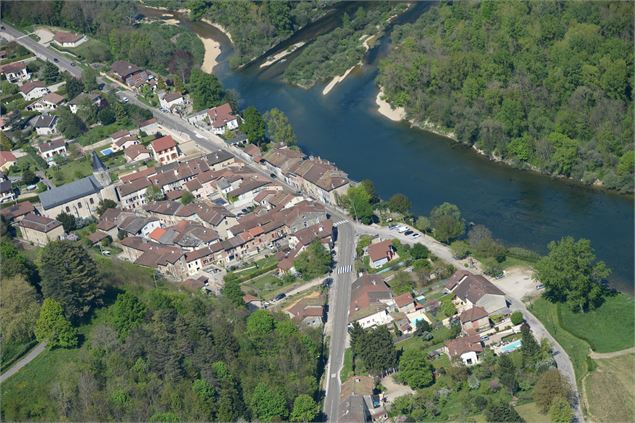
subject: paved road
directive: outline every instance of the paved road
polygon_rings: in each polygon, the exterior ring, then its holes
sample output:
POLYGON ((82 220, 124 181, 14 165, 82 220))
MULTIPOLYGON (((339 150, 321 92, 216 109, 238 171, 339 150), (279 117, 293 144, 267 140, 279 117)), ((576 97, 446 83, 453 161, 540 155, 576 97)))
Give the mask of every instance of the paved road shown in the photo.
POLYGON ((35 175, 40 178, 41 181, 50 189, 51 189, 55 188, 55 184, 50 180, 48 179, 43 171, 39 171, 39 170, 35 172, 35 175))
POLYGON ((54 63, 60 70, 69 72, 74 78, 81 78, 81 68, 72 65, 76 62, 70 60, 65 56, 55 51, 40 44, 22 32, 4 22, 0 22, 5 29, 0 30, 0 36, 1 36, 9 41, 14 41, 23 46, 36 55, 40 59, 54 63))
POLYGON ((326 377, 327 377, 326 394, 324 402, 324 411, 329 421, 337 421, 340 392, 341 388, 340 371, 343 364, 347 336, 348 316, 351 293, 351 285, 354 279, 353 260, 355 237, 352 223, 345 223, 338 226, 336 264, 337 268, 351 266, 351 271, 344 273, 333 272, 334 282, 329 295, 329 311, 328 318, 331 322, 332 327, 329 358, 326 377))
POLYGON ((16 373, 29 363, 45 350, 47 343, 40 343, 28 352, 28 354, 18 361, 12 366, 4 373, 0 377, 0 383, 4 382, 7 379, 16 373))

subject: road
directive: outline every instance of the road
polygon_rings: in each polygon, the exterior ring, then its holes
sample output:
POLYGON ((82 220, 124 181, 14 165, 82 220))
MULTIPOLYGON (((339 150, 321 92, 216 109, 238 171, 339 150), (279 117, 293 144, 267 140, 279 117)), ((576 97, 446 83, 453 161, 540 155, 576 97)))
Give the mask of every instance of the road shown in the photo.
POLYGON ((1 36, 9 41, 15 41, 36 55, 40 59, 54 63, 60 70, 69 72, 74 78, 81 78, 81 68, 77 66, 74 66, 75 62, 69 59, 64 55, 42 45, 37 42, 22 32, 4 22, 0 22, 5 29, 0 30, 0 36, 1 36))
POLYGON ((342 368, 348 333, 348 316, 351 293, 351 285, 354 279, 353 259, 355 240, 353 225, 347 222, 338 226, 336 262, 336 269, 351 267, 351 272, 333 272, 334 281, 329 294, 329 313, 328 317, 331 322, 332 327, 326 378, 327 376, 326 394, 324 402, 324 411, 329 421, 337 421, 338 410, 341 387, 340 372, 342 368))
POLYGON ((45 350, 47 343, 45 342, 37 345, 27 353, 28 354, 18 361, 12 366, 4 373, 0 377, 0 383, 4 382, 7 379, 16 373, 29 363, 45 350))

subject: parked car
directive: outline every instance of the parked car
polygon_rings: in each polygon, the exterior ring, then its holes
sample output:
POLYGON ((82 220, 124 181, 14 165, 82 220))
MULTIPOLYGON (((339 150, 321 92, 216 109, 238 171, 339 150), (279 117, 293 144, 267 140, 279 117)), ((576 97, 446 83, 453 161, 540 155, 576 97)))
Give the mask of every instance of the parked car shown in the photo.
POLYGON ((413 233, 412 238, 415 239, 420 237, 422 235, 418 233, 413 233))
POLYGON ((103 250, 102 253, 102 255, 106 256, 110 256, 111 252, 108 250, 103 250))
POLYGON ((397 227, 399 233, 403 233, 409 230, 408 227, 401 225, 399 227, 398 225, 398 229, 397 227))
POLYGON ((60 61, 56 58, 53 58, 53 62, 57 63, 58 62, 60 61))
POLYGON ((330 278, 326 278, 322 283, 323 286, 326 287, 330 286, 333 282, 333 279, 329 277, 330 278))
POLYGON ((404 235, 409 236, 413 234, 414 232, 411 230, 406 230, 404 233, 404 235))
POLYGON ((538 284, 536 287, 537 290, 541 290, 544 289, 544 285, 542 284, 538 284))
POLYGON ((279 301, 285 298, 286 296, 286 294, 284 293, 283 293, 276 295, 273 299, 273 301, 279 301))
POLYGON ((389 230, 393 230, 397 229, 398 226, 393 224, 389 226, 388 227, 389 230))

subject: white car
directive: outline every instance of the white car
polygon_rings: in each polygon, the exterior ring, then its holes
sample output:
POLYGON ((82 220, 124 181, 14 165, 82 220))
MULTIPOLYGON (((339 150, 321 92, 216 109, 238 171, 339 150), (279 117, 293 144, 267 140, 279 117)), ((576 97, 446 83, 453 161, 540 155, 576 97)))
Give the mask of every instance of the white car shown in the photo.
POLYGON ((408 227, 401 225, 402 226, 398 226, 398 229, 397 227, 399 233, 403 233, 407 231, 408 231, 408 227))

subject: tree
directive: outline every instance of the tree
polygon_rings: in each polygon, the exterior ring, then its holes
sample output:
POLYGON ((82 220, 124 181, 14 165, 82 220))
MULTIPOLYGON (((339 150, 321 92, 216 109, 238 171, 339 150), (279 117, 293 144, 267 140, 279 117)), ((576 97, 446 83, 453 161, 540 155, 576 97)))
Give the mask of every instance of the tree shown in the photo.
POLYGON ((249 107, 242 113, 243 120, 240 125, 240 129, 246 136, 250 143, 258 144, 265 138, 265 122, 262 116, 255 107, 249 107))
POLYGON ((366 224, 370 224, 373 214, 373 208, 371 204, 371 197, 362 184, 355 186, 349 186, 346 194, 340 200, 342 206, 345 207, 354 218, 359 221, 366 224))
POLYGON ((40 307, 37 301, 37 293, 34 287, 27 282, 22 275, 2 279, 2 295, 0 295, 0 338, 3 342, 19 344, 24 343, 32 339, 36 322, 40 307))
POLYGON ((456 307, 452 301, 452 298, 448 296, 448 297, 443 298, 441 302, 441 310, 443 314, 447 317, 451 317, 457 313, 457 311, 456 307))
POLYGON ((68 241, 56 241, 50 243, 43 249, 41 259, 42 291, 45 297, 54 299, 60 303, 64 309, 66 316, 70 319, 78 319, 87 315, 96 307, 103 304, 102 297, 104 293, 100 276, 94 261, 81 245, 68 241))
POLYGON ((184 205, 190 204, 193 200, 194 202, 194 196, 191 192, 187 191, 185 191, 182 195, 180 199, 181 203, 184 205))
POLYGON ((529 325, 525 323, 521 327, 521 332, 522 336, 521 341, 522 364, 524 368, 534 368, 536 363, 540 358, 541 352, 541 348, 535 339, 530 329, 529 325))
POLYGON ((146 189, 146 193, 145 195, 148 202, 151 202, 163 200, 165 196, 160 186, 155 185, 151 185, 146 189))
POLYGON ((72 215, 65 212, 63 212, 58 215, 57 214, 56 220, 62 223, 63 228, 66 233, 69 233, 77 228, 76 221, 75 217, 72 215))
POLYGON ((483 270, 486 275, 494 277, 500 277, 504 275, 504 271, 502 266, 495 258, 489 257, 481 261, 483 270))
POLYGON ((403 194, 399 193, 395 194, 388 200, 387 205, 390 211, 404 215, 408 215, 412 206, 410 200, 403 194))
POLYGON ((415 288, 415 284, 411 277, 410 273, 403 271, 398 271, 393 278, 389 283, 391 289, 395 295, 399 295, 410 292, 415 288))
POLYGON ((360 183, 360 185, 364 187, 365 191, 367 192, 370 197, 370 203, 373 204, 379 202, 379 197, 377 193, 376 188, 372 180, 368 179, 363 179, 360 183))
POLYGON ((425 216, 420 216, 416 219, 415 226, 420 232, 426 233, 430 231, 431 229, 431 224, 429 218, 425 216))
POLYGON ((48 342, 48 348, 60 347, 65 348, 71 348, 77 346, 78 340, 77 335, 77 331, 64 316, 63 309, 61 305, 56 301, 50 298, 46 298, 40 311, 39 317, 36 323, 35 330, 36 337, 39 342, 48 342))
POLYGON ((87 129, 84 123, 78 116, 74 114, 66 107, 60 107, 58 112, 59 120, 57 125, 57 129, 68 139, 73 139, 79 137, 82 133, 86 132, 87 129))
POLYGON ((263 117, 266 125, 270 140, 276 143, 283 143, 289 145, 295 145, 297 142, 297 138, 293 128, 284 112, 276 108, 273 108, 265 113, 263 117))
POLYGON ((37 275, 33 265, 23 253, 18 250, 14 244, 10 240, 5 237, 0 242, 0 264, 1 262, 0 271, 3 279, 21 275, 27 280, 33 282, 37 275))
POLYGON ((72 100, 84 91, 84 86, 81 80, 74 78, 69 75, 65 78, 66 84, 65 83, 67 98, 68 100, 72 100))
POLYGON ((284 396, 277 387, 261 382, 256 387, 251 397, 250 404, 250 408, 254 418, 264 422, 279 421, 286 418, 288 413, 284 396))
POLYGON ((31 185, 37 183, 39 179, 32 170, 28 169, 27 169, 22 172, 22 176, 21 180, 22 184, 27 185, 31 185))
POLYGON ((516 411, 510 404, 501 402, 495 402, 497 403, 492 403, 485 408, 485 416, 488 422, 497 423, 505 422, 506 423, 521 423, 525 421, 516 411))
POLYGON ((128 123, 129 119, 128 118, 128 113, 125 106, 121 103, 117 101, 113 103, 112 107, 114 111, 115 117, 115 121, 119 124, 123 125, 127 123, 128 123))
POLYGON ((97 81, 97 73, 92 67, 88 66, 82 70, 82 79, 84 91, 88 93, 89 91, 97 90, 98 86, 97 81))
POLYGON ((460 240, 456 240, 458 241, 454 241, 450 244, 450 248, 452 252, 453 257, 457 259, 463 259, 467 257, 470 253, 470 249, 469 245, 466 241, 460 240))
POLYGON ((309 395, 303 394, 295 398, 293 408, 290 417, 290 421, 295 422, 311 422, 315 420, 319 413, 319 406, 309 395))
POLYGON ((386 327, 382 326, 371 329, 363 329, 355 322, 350 332, 351 336, 351 348, 355 359, 361 359, 366 370, 373 375, 382 375, 386 370, 396 368, 398 364, 398 353, 395 348, 392 336, 386 327))
MULTIPOLYGON (((188 88, 193 101, 193 106, 195 110, 200 110, 217 106, 225 99, 225 92, 218 78, 214 75, 205 73, 199 69, 194 68, 191 72, 188 88)), ((175 78, 175 88, 179 91, 183 91, 182 87, 177 87, 177 79, 179 82, 183 79, 180 77, 175 78)))
POLYGON ((508 355, 504 354, 497 358, 498 372, 499 379, 503 386, 507 388, 511 394, 515 393, 518 389, 518 383, 516 375, 516 369, 511 359, 508 355))
POLYGON ((568 401, 562 397, 556 397, 553 401, 551 406, 549 410, 549 415, 553 423, 572 423, 574 416, 572 408, 568 401))
POLYGON ((229 273, 224 278, 225 282, 224 286, 221 291, 223 296, 227 298, 232 304, 237 307, 244 306, 243 298, 244 294, 240 287, 240 283, 238 279, 234 274, 229 273))
POLYGON ((514 326, 521 324, 524 320, 524 318, 522 312, 517 310, 517 311, 512 312, 511 317, 511 321, 514 326))
POLYGON ((98 118, 101 124, 104 125, 109 125, 115 122, 116 121, 116 117, 114 113, 110 107, 108 107, 101 109, 98 113, 98 118))
POLYGON ((422 244, 420 243, 415 243, 410 250, 410 254, 412 258, 416 260, 428 258, 430 252, 429 249, 422 244))
POLYGON ((310 280, 316 277, 324 275, 331 269, 333 261, 332 256, 328 250, 317 240, 315 240, 303 251, 298 255, 294 261, 295 270, 301 275, 304 280, 310 280))
POLYGON ((43 69, 43 78, 46 84, 49 85, 54 83, 58 81, 59 77, 59 71, 57 67, 52 63, 47 61, 43 69))
POLYGON ((430 333, 428 332, 430 332, 432 328, 430 324, 424 319, 419 319, 416 321, 416 325, 415 336, 422 336, 426 337, 425 335, 430 333))
POLYGON ((144 304, 135 296, 127 292, 125 292, 118 295, 116 300, 112 308, 112 313, 114 326, 118 333, 120 338, 124 339, 128 335, 129 331, 140 324, 143 320, 146 314, 147 310, 144 304))
POLYGON ((533 396, 534 400, 541 410, 544 413, 548 412, 556 398, 560 397, 561 398, 570 399, 572 392, 568 382, 557 369, 549 369, 540 376, 535 385, 533 396))
POLYGON ((459 209, 456 205, 446 202, 434 208, 430 215, 430 222, 433 229, 433 234, 438 240, 446 243, 462 235, 466 229, 459 209))
POLYGON ((426 358, 426 354, 423 350, 411 349, 406 349, 402 355, 399 362, 399 374, 401 379, 407 384, 414 389, 421 389, 431 385, 434 381, 433 368, 426 358))
POLYGON ((584 311, 598 307, 603 301, 606 291, 601 284, 607 278, 610 272, 603 261, 597 261, 589 240, 583 239, 576 241, 571 237, 564 237, 558 242, 552 242, 548 244, 549 253, 536 264, 536 278, 545 285, 545 296, 552 301, 559 302, 566 302, 573 311, 584 311))
POLYGON ((100 200, 96 209, 96 211, 100 217, 105 213, 108 209, 117 207, 117 203, 114 201, 110 199, 103 199, 101 200, 100 200))

